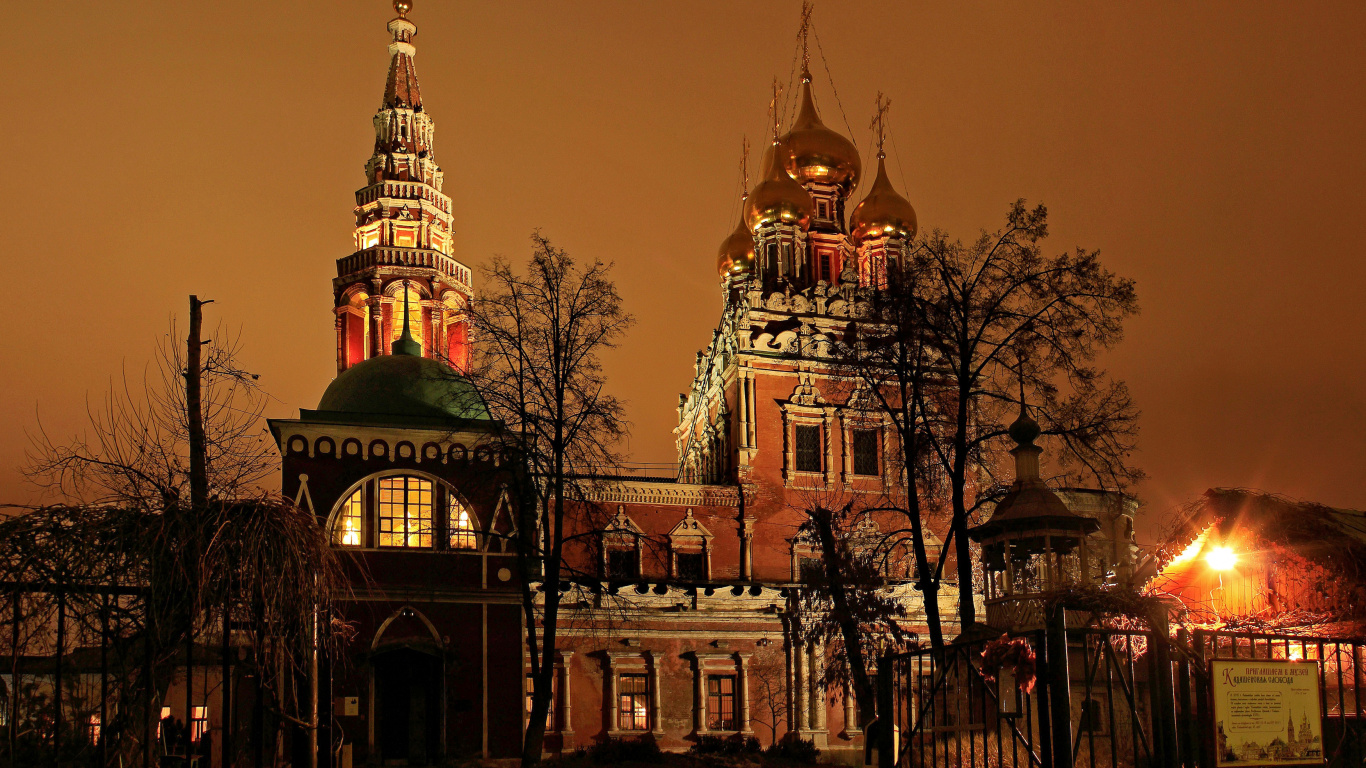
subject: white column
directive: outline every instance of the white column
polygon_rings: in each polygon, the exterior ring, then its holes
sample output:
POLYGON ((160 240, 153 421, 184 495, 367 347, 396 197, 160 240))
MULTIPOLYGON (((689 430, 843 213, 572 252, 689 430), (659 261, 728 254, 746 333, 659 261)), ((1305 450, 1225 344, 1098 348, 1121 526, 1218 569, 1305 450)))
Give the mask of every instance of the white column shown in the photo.
MULTIPOLYGON (((573 735, 571 681, 571 667, 574 651, 560 651, 561 665, 560 673, 561 677, 560 695, 562 700, 561 717, 559 723, 565 746, 569 747, 573 735)), ((554 706, 552 701, 552 712, 554 706)))
POLYGON ((846 734, 854 734, 861 731, 856 712, 856 708, 852 690, 850 684, 846 681, 843 687, 843 704, 845 727, 844 729, 846 734))
POLYGON ((649 719, 652 734, 658 738, 663 736, 664 732, 662 721, 662 702, 661 697, 662 681, 660 672, 659 659, 653 652, 647 651, 644 654, 649 665, 650 673, 649 683, 651 700, 650 715, 649 719))
POLYGON ((607 730, 610 735, 619 732, 619 700, 616 670, 613 658, 609 654, 607 662, 607 683, 605 687, 609 698, 608 707, 609 724, 607 730))
POLYGON ((706 733, 706 700, 705 679, 702 665, 704 661, 699 657, 695 657, 694 678, 694 709, 695 729, 698 734, 706 733))
POLYGON ((750 710, 750 699, 747 675, 748 670, 747 665, 750 654, 737 654, 738 687, 739 707, 739 717, 738 730, 746 734, 752 733, 750 710))
POLYGON ((810 723, 809 671, 807 650, 801 642, 794 642, 794 684, 797 694, 797 716, 795 724, 796 731, 809 731, 810 723))

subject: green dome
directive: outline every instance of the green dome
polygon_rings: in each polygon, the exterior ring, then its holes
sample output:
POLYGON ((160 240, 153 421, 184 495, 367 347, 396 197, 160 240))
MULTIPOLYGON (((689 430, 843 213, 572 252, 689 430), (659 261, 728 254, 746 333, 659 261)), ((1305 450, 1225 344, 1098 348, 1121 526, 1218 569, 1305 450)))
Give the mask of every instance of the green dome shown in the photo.
POLYGON ((342 373, 328 386, 319 403, 317 411, 437 419, 492 420, 487 407, 473 386, 464 376, 440 361, 415 355, 399 353, 374 357, 354 365, 342 373))

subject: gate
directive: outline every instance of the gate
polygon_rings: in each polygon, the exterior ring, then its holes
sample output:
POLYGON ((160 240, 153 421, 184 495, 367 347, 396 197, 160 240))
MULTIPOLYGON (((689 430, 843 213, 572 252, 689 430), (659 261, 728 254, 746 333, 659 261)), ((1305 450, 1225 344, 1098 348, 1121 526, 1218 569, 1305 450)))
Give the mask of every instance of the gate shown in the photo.
POLYGON ((1164 631, 1068 626, 1068 615, 1058 610, 1045 629, 1011 635, 1025 639, 1036 653, 1037 679, 1031 692, 989 683, 981 654, 991 640, 978 640, 884 657, 879 666, 879 722, 897 726, 877 729, 880 768, 919 768, 933 766, 1059 768, 1215 768, 1217 762, 1208 661, 1218 658, 1318 660, 1325 758, 1329 768, 1360 766, 1366 754, 1366 704, 1363 700, 1363 641, 1267 634, 1180 630, 1173 639, 1164 631))

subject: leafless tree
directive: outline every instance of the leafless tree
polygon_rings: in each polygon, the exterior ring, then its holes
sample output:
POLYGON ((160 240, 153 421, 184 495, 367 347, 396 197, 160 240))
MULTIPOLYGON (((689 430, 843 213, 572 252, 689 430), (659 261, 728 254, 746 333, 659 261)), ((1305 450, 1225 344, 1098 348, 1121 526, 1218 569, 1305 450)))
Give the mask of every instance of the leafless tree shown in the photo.
MULTIPOLYGON (((70 503, 29 509, 0 522, 0 581, 14 585, 47 585, 61 593, 76 590, 126 590, 137 598, 115 602, 111 642, 121 654, 137 656, 120 673, 116 683, 127 706, 116 708, 122 722, 104 724, 107 733, 137 734, 137 719, 151 717, 143 702, 160 706, 177 652, 208 631, 236 621, 246 623, 248 660, 266 697, 262 703, 279 718, 316 733, 320 706, 296 685, 299 680, 315 681, 317 657, 335 647, 337 632, 330 631, 335 601, 346 596, 346 582, 336 554, 311 514, 256 486, 277 464, 261 417, 265 399, 254 376, 239 367, 236 342, 199 339, 199 314, 204 303, 191 297, 191 332, 183 348, 174 341, 174 327, 160 346, 154 370, 137 386, 125 378, 99 409, 87 408, 91 420, 84 434, 62 443, 39 430, 25 466, 30 479, 70 503)), ((92 622, 91 614, 72 603, 74 620, 92 622)))
POLYGON ((770 730, 770 744, 777 744, 780 726, 786 725, 788 700, 787 668, 783 648, 770 645, 757 650, 750 659, 747 671, 750 691, 753 701, 751 708, 751 722, 761 724, 770 730))
POLYGON ((588 514, 597 508, 588 500, 595 478, 621 463, 615 449, 628 430, 622 403, 605 391, 600 357, 633 324, 610 277, 611 265, 596 261, 580 264, 538 232, 532 235, 533 253, 523 271, 499 256, 483 272, 484 288, 471 307, 471 319, 479 339, 469 376, 495 418, 503 423, 504 453, 512 458, 519 523, 515 542, 533 683, 532 706, 524 735, 523 763, 539 762, 550 705, 560 617, 561 583, 565 578, 565 542, 600 527, 604 521, 568 521, 568 513, 588 514))
POLYGON ((860 717, 870 721, 876 711, 875 691, 867 662, 908 640, 899 622, 906 615, 905 604, 890 589, 889 576, 905 552, 888 550, 888 543, 896 541, 879 533, 873 518, 888 511, 887 507, 865 502, 858 495, 829 492, 807 493, 798 536, 818 552, 820 567, 802 572, 803 585, 797 602, 797 618, 805 641, 826 649, 833 662, 825 667, 823 686, 830 691, 847 683, 854 695, 860 717))
POLYGON ((1136 439, 1138 413, 1124 385, 1093 366, 1096 356, 1122 339, 1123 321, 1138 311, 1134 283, 1105 270, 1096 251, 1077 250, 1055 256, 1045 256, 1041 244, 1047 235, 1047 209, 1015 202, 1008 211, 1005 227, 966 244, 936 230, 916 242, 909 254, 888 269, 886 289, 869 292, 869 312, 852 326, 843 364, 896 429, 907 492, 904 516, 934 646, 942 645, 937 596, 946 562, 955 561, 959 595, 958 621, 965 630, 974 623, 974 565, 966 532, 973 515, 999 494, 997 472, 1008 422, 1027 399, 1057 450, 1050 453, 1064 470, 1111 488, 1124 488, 1141 475, 1128 461, 1136 439), (924 520, 941 508, 947 510, 950 529, 937 559, 929 549, 924 520))

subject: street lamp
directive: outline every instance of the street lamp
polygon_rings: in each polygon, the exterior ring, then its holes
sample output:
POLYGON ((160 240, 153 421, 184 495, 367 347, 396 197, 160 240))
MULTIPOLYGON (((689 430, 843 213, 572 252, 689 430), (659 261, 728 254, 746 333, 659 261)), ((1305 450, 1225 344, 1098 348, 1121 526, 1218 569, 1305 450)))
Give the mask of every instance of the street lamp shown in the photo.
POLYGON ((1232 549, 1226 546, 1218 546, 1211 549, 1206 556, 1206 562, 1211 569, 1217 571, 1224 571, 1231 570, 1237 564, 1238 556, 1232 549))

